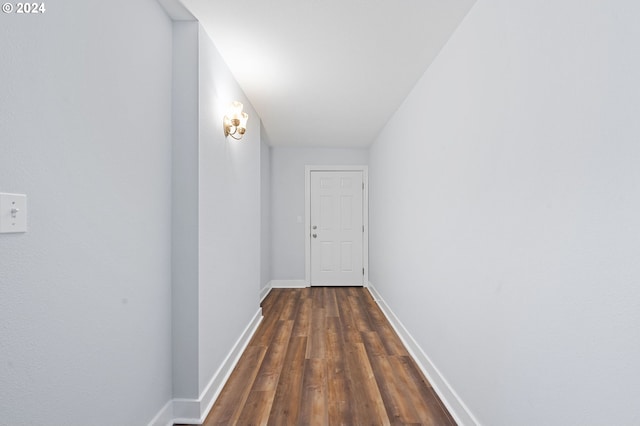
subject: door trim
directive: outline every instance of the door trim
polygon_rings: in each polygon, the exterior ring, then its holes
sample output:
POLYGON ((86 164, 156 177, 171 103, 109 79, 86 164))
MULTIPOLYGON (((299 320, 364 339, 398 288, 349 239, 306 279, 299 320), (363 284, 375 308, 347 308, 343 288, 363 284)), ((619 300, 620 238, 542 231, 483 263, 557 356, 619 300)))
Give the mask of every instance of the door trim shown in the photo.
POLYGON ((368 249, 368 234, 369 226, 368 219, 369 215, 368 204, 368 191, 369 187, 368 176, 368 166, 364 165, 350 165, 344 166, 328 165, 306 165, 305 168, 305 280, 306 286, 311 286, 311 212, 310 175, 312 171, 362 171, 364 185, 363 200, 363 222, 364 226, 363 241, 363 265, 364 269, 363 286, 367 288, 369 274, 368 249))

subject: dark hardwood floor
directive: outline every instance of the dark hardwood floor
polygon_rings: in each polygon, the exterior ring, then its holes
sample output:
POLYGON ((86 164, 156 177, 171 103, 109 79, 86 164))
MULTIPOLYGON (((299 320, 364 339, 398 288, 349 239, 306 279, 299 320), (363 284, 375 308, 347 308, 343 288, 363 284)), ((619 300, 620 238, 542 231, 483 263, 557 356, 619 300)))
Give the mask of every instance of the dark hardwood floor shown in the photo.
POLYGON ((264 319, 213 407, 204 424, 208 426, 217 425, 307 425, 380 425, 389 424, 456 425, 453 420, 402 344, 400 340, 367 290, 360 287, 312 287, 301 289, 273 289, 262 304, 264 319))

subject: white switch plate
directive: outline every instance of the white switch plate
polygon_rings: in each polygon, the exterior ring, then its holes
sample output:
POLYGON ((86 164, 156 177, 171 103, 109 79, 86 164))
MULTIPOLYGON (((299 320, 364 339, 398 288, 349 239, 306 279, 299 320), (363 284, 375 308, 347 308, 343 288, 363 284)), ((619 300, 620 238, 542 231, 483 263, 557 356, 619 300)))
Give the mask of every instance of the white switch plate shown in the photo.
POLYGON ((18 233, 27 231, 27 196, 23 194, 0 193, 0 233, 18 233))

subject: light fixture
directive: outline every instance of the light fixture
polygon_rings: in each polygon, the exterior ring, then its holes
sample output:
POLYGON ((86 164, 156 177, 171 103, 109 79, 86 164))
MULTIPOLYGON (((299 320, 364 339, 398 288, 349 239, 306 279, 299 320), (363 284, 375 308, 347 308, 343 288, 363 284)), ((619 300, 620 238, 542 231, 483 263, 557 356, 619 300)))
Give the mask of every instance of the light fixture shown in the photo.
POLYGON ((229 108, 228 114, 224 116, 223 125, 225 137, 230 135, 233 139, 240 140, 246 131, 246 125, 248 118, 248 114, 243 111, 243 104, 237 101, 234 101, 229 108))

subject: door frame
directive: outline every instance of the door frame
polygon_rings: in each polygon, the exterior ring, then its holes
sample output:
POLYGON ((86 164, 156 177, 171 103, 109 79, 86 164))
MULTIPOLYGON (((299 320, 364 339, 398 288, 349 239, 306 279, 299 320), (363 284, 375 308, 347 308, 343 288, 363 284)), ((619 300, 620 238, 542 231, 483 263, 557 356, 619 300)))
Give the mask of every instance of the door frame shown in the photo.
POLYGON ((368 222, 369 215, 368 202, 368 190, 369 186, 368 177, 368 166, 364 165, 305 165, 305 283, 307 287, 311 286, 311 194, 311 172, 318 171, 362 171, 364 187, 363 196, 363 211, 362 209, 364 230, 363 235, 363 265, 364 269, 363 282, 363 287, 368 287, 369 277, 368 238, 369 223, 368 222))

